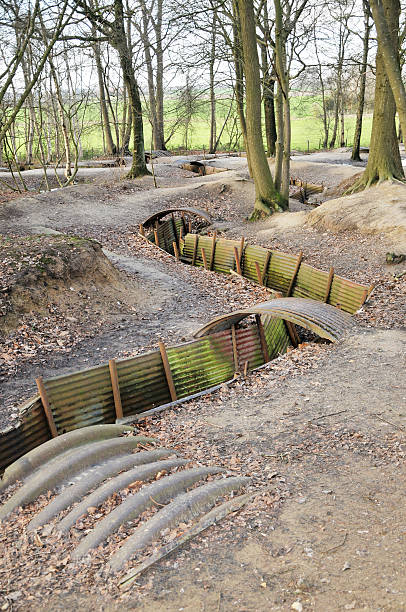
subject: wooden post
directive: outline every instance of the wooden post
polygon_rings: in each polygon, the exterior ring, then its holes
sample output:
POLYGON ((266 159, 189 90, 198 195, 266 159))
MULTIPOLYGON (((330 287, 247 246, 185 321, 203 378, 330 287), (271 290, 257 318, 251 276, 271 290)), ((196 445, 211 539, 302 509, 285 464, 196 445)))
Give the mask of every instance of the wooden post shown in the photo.
POLYGON ((212 240, 212 245, 210 263, 210 270, 213 270, 214 265, 214 261, 215 251, 216 246, 217 232, 214 232, 212 240))
POLYGON ((175 387, 166 350, 164 343, 161 341, 159 341, 159 347, 163 364, 166 377, 171 398, 172 402, 177 400, 177 396, 175 387))
POLYGON ((198 245, 198 240, 199 238, 197 234, 195 234, 194 247, 192 259, 192 266, 194 266, 196 262, 197 251, 198 245))
POLYGON ((261 286, 263 284, 262 281, 262 276, 259 264, 256 260, 254 263, 256 270, 258 282, 261 286))
POLYGON ((49 428, 52 437, 54 438, 58 436, 57 431, 52 412, 50 407, 48 395, 44 384, 42 376, 41 376, 36 379, 36 382, 41 399, 44 411, 49 428))
POLYGON ((248 372, 248 368, 249 362, 248 359, 246 362, 245 360, 244 369, 244 377, 246 377, 248 372))
POLYGON ((285 320, 284 320, 286 328, 293 346, 294 346, 295 349, 300 343, 300 338, 296 330, 296 328, 294 324, 289 321, 285 320))
POLYGON ((123 414, 119 384, 117 368, 116 361, 112 358, 109 362, 109 368, 111 381, 113 392, 114 401, 116 416, 117 420, 123 418, 123 414))
POLYGON ((236 266, 237 272, 240 276, 242 275, 241 270, 240 259, 237 247, 234 247, 234 253, 236 266))
POLYGON ((234 323, 231 327, 231 332, 232 344, 233 352, 234 366, 235 372, 239 371, 238 353, 236 337, 236 329, 234 323))
POLYGON ((294 287, 295 281, 303 258, 303 252, 301 251, 298 256, 296 264, 294 271, 287 293, 288 298, 291 294, 294 287))
POLYGON ((245 237, 243 235, 240 242, 239 258, 240 270, 241 268, 241 267, 243 255, 245 241, 245 237))
POLYGON ((208 265, 206 256, 205 249, 204 250, 203 246, 201 250, 202 256, 204 267, 207 271, 208 268, 208 265))
POLYGON ((187 232, 187 228, 185 219, 185 215, 183 211, 181 214, 182 222, 182 224, 183 230, 186 235, 187 232))
POLYGON ((154 235, 155 245, 159 246, 159 242, 158 233, 156 228, 154 228, 154 235))
POLYGON ((139 227, 139 231, 142 236, 145 236, 145 233, 143 224, 140 224, 139 227))
POLYGON ((172 214, 171 218, 172 222, 172 224, 175 240, 178 247, 179 242, 178 241, 178 237, 176 225, 175 220, 173 213, 172 214))
POLYGON ((173 246, 175 257, 178 261, 180 257, 179 254, 179 250, 176 241, 173 241, 173 246))
POLYGON ((272 251, 268 250, 266 257, 262 274, 262 285, 266 285, 266 280, 267 272, 271 256, 271 252, 272 251))
POLYGON ((191 233, 192 233, 192 224, 190 220, 189 219, 188 226, 188 232, 191 233))
POLYGON ((262 351, 264 359, 264 363, 266 363, 270 361, 269 353, 264 331, 260 315, 256 314, 255 316, 256 322, 258 329, 261 346, 262 351))
POLYGON ((326 290, 324 298, 324 302, 327 303, 330 295, 331 288, 334 275, 334 269, 335 268, 331 267, 329 273, 326 290))

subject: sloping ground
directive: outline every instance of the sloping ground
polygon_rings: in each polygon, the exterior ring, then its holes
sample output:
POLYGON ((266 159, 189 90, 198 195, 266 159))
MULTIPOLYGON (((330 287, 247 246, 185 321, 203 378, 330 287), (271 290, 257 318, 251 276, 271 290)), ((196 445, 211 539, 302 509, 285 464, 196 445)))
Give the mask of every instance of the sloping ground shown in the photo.
POLYGON ((136 295, 128 291, 128 279, 114 267, 103 253, 101 247, 97 242, 75 237, 59 235, 50 236, 0 237, 0 257, 2 265, 2 292, 0 298, 0 308, 2 316, 0 320, 0 331, 7 333, 19 325, 24 314, 48 314, 50 304, 57 308, 62 316, 78 316, 92 298, 97 300, 107 312, 115 303, 114 310, 120 300, 128 305, 141 304, 146 299, 143 290, 134 284, 131 288, 136 290, 136 295))
POLYGON ((306 220, 307 224, 320 230, 329 230, 334 232, 346 230, 357 231, 367 234, 374 234, 381 233, 389 236, 402 252, 406 252, 406 184, 387 182, 355 194, 327 201, 307 215, 306 220))

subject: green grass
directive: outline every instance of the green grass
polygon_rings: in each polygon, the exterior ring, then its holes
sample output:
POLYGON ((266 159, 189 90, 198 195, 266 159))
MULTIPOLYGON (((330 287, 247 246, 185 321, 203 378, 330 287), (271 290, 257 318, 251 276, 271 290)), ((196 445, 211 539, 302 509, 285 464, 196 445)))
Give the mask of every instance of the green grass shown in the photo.
MULTIPOLYGON (((323 130, 321 114, 321 101, 319 96, 296 96, 291 97, 292 133, 292 149, 300 151, 315 150, 321 148, 323 137, 323 130)), ((81 136, 81 140, 84 159, 103 154, 103 137, 100 125, 99 107, 96 101, 87 107, 83 121, 84 128, 81 136)), ((206 98, 195 104, 195 113, 190 128, 188 149, 208 149, 210 130, 210 111, 209 102, 206 98)), ((183 149, 185 143, 183 126, 180 126, 167 145, 169 150, 183 149)), ((165 121, 168 133, 175 118, 175 111, 176 101, 168 98, 165 102, 165 121)), ((227 100, 217 102, 217 129, 219 133, 228 112, 229 101, 227 100)), ((352 145, 355 123, 355 115, 350 114, 345 116, 345 136, 348 146, 352 145)), ((370 138, 372 119, 372 115, 365 115, 361 142, 362 146, 368 146, 370 138)), ((19 158, 24 159, 25 149, 24 126, 22 122, 17 131, 22 135, 16 139, 19 149, 19 158)), ((152 145, 151 140, 151 127, 148 121, 144 121, 145 149, 150 149, 152 145)), ((229 149, 230 137, 228 130, 224 130, 219 149, 229 149)), ((242 139, 237 148, 243 149, 242 139)))

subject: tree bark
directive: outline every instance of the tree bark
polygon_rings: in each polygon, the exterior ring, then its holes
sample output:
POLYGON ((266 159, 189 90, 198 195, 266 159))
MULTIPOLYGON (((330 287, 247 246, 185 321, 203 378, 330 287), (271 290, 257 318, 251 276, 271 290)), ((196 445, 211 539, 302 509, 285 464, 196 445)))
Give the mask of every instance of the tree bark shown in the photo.
POLYGON ((124 13, 122 0, 114 0, 114 25, 111 26, 112 30, 111 43, 118 52, 124 83, 127 89, 129 104, 131 110, 133 145, 133 156, 131 168, 127 175, 127 178, 136 178, 151 174, 147 168, 145 160, 144 138, 141 101, 132 63, 132 58, 125 31, 124 22, 124 13))
POLYGON ((370 0, 370 4, 378 36, 378 43, 394 98, 398 114, 403 133, 406 133, 406 92, 401 73, 399 58, 399 26, 400 4, 399 0, 370 0))
MULTIPOLYGON (((367 167, 360 180, 354 185, 353 190, 363 187, 367 187, 375 182, 396 179, 400 179, 404 177, 397 138, 395 118, 396 106, 383 57, 381 41, 378 37, 378 49, 376 59, 376 77, 374 111, 369 157, 367 167)), ((396 48, 398 42, 399 12, 393 9, 397 0, 385 0, 385 13, 391 44, 396 48)))
POLYGON ((280 193, 284 201, 286 208, 288 207, 290 177, 291 134, 290 104, 289 99, 289 76, 287 72, 286 43, 286 31, 283 27, 283 17, 282 6, 279 0, 274 0, 275 12, 275 55, 276 65, 281 93, 283 113, 283 131, 282 129, 283 143, 282 168, 280 193))
MULTIPOLYGON (((113 140, 110 123, 110 120, 107 106, 106 93, 105 89, 100 47, 99 43, 94 43, 92 47, 95 60, 98 80, 101 113, 105 143, 105 150, 107 154, 114 155, 117 153, 117 147, 113 140)), ((94 27, 92 31, 96 31, 94 27)))
POLYGON ((270 215, 287 207, 285 203, 275 188, 263 145, 261 119, 261 89, 259 63, 258 58, 253 4, 253 0, 238 0, 242 44, 246 87, 246 124, 248 148, 255 187, 256 197, 252 219, 270 215))
POLYGON ((216 118, 216 106, 215 83, 215 71, 216 49, 216 33, 217 13, 214 9, 212 24, 210 53, 209 72, 210 105, 210 134, 209 153, 214 154, 216 151, 217 141, 216 118))
POLYGON ((362 129, 363 115, 365 100, 366 78, 369 44, 371 25, 369 19, 369 8, 367 0, 363 0, 364 18, 364 27, 363 48, 363 52, 361 68, 360 83, 358 95, 357 113, 355 130, 354 135, 353 147, 351 157, 352 161, 361 161, 360 152, 360 145, 362 129))

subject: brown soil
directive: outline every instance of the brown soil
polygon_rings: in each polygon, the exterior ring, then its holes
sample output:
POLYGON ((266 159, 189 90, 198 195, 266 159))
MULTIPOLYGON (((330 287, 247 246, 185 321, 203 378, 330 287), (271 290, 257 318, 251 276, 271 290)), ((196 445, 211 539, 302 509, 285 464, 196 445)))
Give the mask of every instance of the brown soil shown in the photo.
POLYGON ((142 304, 146 299, 143 289, 116 269, 104 254, 100 244, 94 241, 62 235, 52 236, 4 237, 0 241, 0 258, 2 262, 2 294, 0 300, 0 310, 3 316, 0 321, 0 332, 7 334, 19 325, 23 315, 44 315, 52 304, 62 317, 75 316, 79 324, 84 309, 88 307, 89 300, 95 301, 106 314, 113 310, 117 312, 117 306, 122 304, 123 308, 142 304))
MULTIPOLYGON (((246 236, 248 240, 291 252, 304 251, 306 261, 327 270, 332 264, 339 274, 377 286, 368 304, 355 317, 356 329, 338 345, 305 344, 272 362, 264 369, 217 393, 140 422, 141 428, 195 461, 218 463, 252 477, 251 489, 259 494, 247 508, 213 528, 145 574, 123 595, 114 582, 98 574, 107 554, 102 548, 88 566, 77 567, 66 555, 69 544, 41 534, 43 546, 26 538, 23 528, 37 508, 33 505, 16 514, 0 537, 7 554, 0 561, 1 601, 17 610, 185 610, 226 611, 300 610, 363 610, 397 612, 406 609, 405 532, 402 492, 405 484, 406 422, 406 315, 405 309, 406 277, 398 278, 405 265, 387 266, 384 255, 396 245, 394 235, 380 227, 372 237, 359 219, 358 225, 318 229, 304 224, 308 210, 278 216, 262 223, 249 224, 244 221, 252 207, 252 187, 242 166, 220 175, 182 180, 177 176, 169 186, 170 167, 166 159, 166 185, 155 191, 142 181, 124 191, 117 182, 108 190, 96 185, 79 185, 69 190, 36 196, 0 208, 5 233, 37 232, 39 226, 96 239, 109 249, 108 258, 147 292, 154 290, 154 305, 138 312, 138 320, 123 314, 120 325, 109 325, 72 348, 71 352, 40 351, 28 362, 16 356, 15 371, 4 381, 9 400, 28 391, 34 374, 50 375, 83 367, 113 356, 130 354, 155 345, 160 334, 170 343, 189 337, 192 331, 218 313, 266 299, 266 292, 245 282, 185 266, 134 237, 135 226, 149 214, 170 204, 192 205, 211 211, 225 236, 246 236)), ((311 162, 311 157, 297 162, 298 177, 316 183, 325 175, 330 186, 360 171, 355 167, 311 162)), ((20 333, 13 341, 20 347, 32 339, 32 330, 26 329, 26 340, 20 333)), ((119 534, 107 547, 108 552, 123 536, 119 534)))

